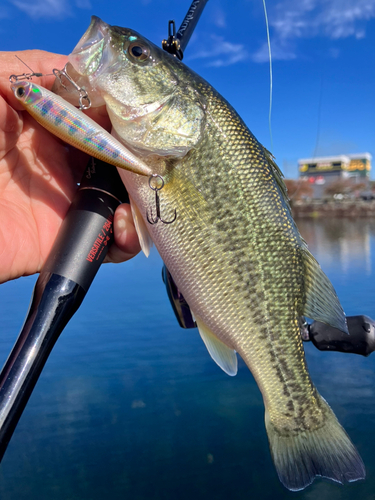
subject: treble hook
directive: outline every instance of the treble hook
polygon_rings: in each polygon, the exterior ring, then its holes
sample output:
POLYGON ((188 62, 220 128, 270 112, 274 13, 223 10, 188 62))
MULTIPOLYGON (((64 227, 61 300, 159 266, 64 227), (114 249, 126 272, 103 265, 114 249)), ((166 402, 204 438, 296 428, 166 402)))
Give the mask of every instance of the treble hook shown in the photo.
POLYGON ((62 86, 67 89, 62 80, 62 75, 75 87, 79 94, 79 98, 80 110, 85 110, 91 108, 91 103, 90 99, 86 90, 78 85, 67 73, 67 63, 62 70, 57 69, 53 69, 53 73, 59 80, 62 86), (87 104, 84 104, 83 100, 87 100, 87 104))
POLYGON ((159 192, 164 186, 164 180, 161 176, 157 174, 153 174, 153 175, 149 177, 149 186, 155 193, 156 215, 155 219, 152 216, 152 212, 150 209, 151 215, 151 219, 147 210, 147 218, 148 222, 152 225, 156 224, 159 220, 165 224, 169 224, 173 223, 176 219, 177 215, 176 210, 174 210, 174 218, 170 221, 166 221, 162 219, 160 209, 160 201, 159 192))

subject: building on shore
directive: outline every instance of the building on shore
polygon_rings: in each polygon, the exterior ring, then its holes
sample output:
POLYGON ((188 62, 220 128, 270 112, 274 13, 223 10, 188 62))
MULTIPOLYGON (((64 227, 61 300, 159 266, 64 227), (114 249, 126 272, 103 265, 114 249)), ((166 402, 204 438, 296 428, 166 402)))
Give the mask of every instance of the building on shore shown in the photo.
POLYGON ((309 183, 313 189, 313 198, 322 198, 328 186, 339 181, 345 181, 363 185, 368 186, 370 177, 371 163, 372 157, 370 153, 355 154, 320 157, 301 159, 298 162, 300 179, 309 183))

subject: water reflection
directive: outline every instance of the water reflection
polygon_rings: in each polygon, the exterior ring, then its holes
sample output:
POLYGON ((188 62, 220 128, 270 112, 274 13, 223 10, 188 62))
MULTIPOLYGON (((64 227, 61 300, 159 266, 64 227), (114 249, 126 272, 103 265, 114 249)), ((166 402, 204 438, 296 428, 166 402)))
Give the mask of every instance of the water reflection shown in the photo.
MULTIPOLYGON (((339 418, 364 459, 368 476, 366 481, 342 487, 319 480, 303 492, 292 494, 280 485, 271 461, 264 425, 264 410, 261 395, 249 371, 240 359, 238 377, 228 377, 213 363, 196 330, 183 331, 177 326, 166 297, 160 277, 161 261, 155 254, 148 260, 141 257, 124 265, 103 267, 84 303, 57 343, 0 467, 0 500, 101 500, 106 499, 159 500, 242 500, 247 497, 256 500, 285 500, 293 497, 305 500, 375 500, 375 353, 368 358, 337 353, 321 353, 311 345, 306 346, 308 364, 312 378, 339 418)), ((375 222, 367 220, 349 221, 342 220, 298 221, 300 229, 310 248, 332 281, 348 314, 367 314, 375 319, 373 269, 375 222)), ((31 291, 30 279, 1 285, 2 332, 0 356, 5 359, 22 323, 31 291)))
POLYGON ((347 273, 352 270, 354 266, 359 267, 368 275, 372 273, 371 243, 375 235, 375 220, 368 218, 359 219, 327 218, 318 220, 314 219, 298 219, 297 224, 301 233, 308 244, 310 249, 322 266, 340 266, 343 273, 347 273))
POLYGON ((324 219, 298 219, 297 224, 302 235, 306 241, 310 250, 316 258, 334 285, 345 311, 347 315, 366 314, 374 318, 375 284, 373 278, 373 273, 375 269, 375 220, 370 218, 352 219, 336 218, 328 218, 324 219))

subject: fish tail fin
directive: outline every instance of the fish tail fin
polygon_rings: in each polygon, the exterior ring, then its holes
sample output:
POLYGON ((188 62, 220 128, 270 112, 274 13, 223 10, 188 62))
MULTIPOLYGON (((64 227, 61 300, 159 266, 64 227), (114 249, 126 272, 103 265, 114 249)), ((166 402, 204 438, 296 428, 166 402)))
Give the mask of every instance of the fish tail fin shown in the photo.
POLYGON ((304 431, 287 435, 280 433, 270 420, 267 410, 265 419, 271 454, 280 480, 285 487, 292 491, 299 491, 311 484, 316 476, 325 477, 342 484, 359 480, 365 478, 365 467, 359 454, 327 403, 321 398, 327 408, 325 421, 324 425, 314 430, 304 431))

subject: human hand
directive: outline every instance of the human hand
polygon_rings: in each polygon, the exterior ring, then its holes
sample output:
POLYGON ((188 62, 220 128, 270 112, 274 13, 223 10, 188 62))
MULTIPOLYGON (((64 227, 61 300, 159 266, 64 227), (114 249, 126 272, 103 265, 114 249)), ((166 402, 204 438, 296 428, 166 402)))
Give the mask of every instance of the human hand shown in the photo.
MULTIPOLYGON (((10 89, 9 75, 29 72, 14 55, 16 55, 36 72, 40 72, 46 75, 51 74, 53 68, 63 69, 68 57, 36 50, 19 52, 0 52, 0 283, 23 276, 39 272, 48 255, 64 217, 69 207, 88 160, 87 156, 73 148, 68 146, 37 123, 28 113, 23 110, 10 89)), ((140 248, 129 205, 122 204, 116 209, 114 220, 114 230, 115 242, 107 253, 106 261, 121 262, 130 259, 139 252, 140 248)), ((102 107, 90 111, 90 116, 103 126, 108 128, 109 124, 108 116, 102 107)), ((35 80, 38 85, 51 89, 55 76, 44 76, 35 80)))

